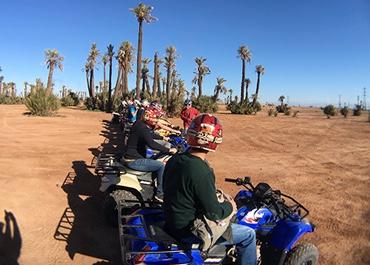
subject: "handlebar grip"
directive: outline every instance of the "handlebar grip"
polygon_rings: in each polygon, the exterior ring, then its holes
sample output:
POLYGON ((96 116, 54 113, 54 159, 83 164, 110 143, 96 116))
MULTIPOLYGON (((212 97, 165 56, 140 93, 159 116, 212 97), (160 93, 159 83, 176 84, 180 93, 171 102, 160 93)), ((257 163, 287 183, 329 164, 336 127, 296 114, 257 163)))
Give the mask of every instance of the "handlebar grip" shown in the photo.
POLYGON ((225 182, 228 182, 237 183, 238 180, 237 179, 225 178, 225 182))

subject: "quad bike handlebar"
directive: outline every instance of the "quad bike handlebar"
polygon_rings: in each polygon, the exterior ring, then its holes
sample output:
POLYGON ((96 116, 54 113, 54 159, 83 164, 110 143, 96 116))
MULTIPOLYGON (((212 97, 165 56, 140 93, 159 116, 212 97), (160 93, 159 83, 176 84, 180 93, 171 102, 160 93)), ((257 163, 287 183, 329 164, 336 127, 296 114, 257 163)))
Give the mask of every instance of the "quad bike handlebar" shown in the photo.
POLYGON ((302 219, 309 215, 309 211, 300 203, 292 197, 288 195, 284 194, 279 190, 274 190, 266 183, 260 183, 256 186, 253 185, 251 181, 251 177, 247 176, 246 177, 233 179, 231 178, 225 178, 225 181, 228 182, 234 183, 238 186, 242 186, 252 193, 252 197, 254 202, 255 202, 256 208, 263 207, 272 207, 277 214, 283 218, 297 219, 298 218, 302 219), (290 200, 294 204, 290 205, 287 205, 285 198, 290 200))

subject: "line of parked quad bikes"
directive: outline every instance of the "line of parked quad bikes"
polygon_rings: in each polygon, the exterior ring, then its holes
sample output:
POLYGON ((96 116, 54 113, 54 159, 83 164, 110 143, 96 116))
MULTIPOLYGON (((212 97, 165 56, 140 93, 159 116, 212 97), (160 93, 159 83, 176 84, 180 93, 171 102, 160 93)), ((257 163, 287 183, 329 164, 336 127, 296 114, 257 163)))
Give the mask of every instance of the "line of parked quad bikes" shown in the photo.
MULTIPOLYGON (((236 259, 235 246, 214 245, 206 253, 199 250, 198 245, 194 244, 191 249, 185 248, 163 230, 163 213, 161 209, 161 202, 155 200, 154 195, 156 181, 151 172, 142 172, 129 168, 122 155, 122 150, 107 152, 102 150, 92 161, 95 166, 95 172, 101 179, 100 192, 104 193, 103 211, 106 219, 111 225, 118 227, 122 264, 234 264, 236 259)), ((311 243, 303 243, 297 242, 307 233, 315 232, 315 225, 307 220, 310 211, 293 198, 278 190, 274 190, 266 183, 252 184, 250 176, 224 180, 240 187, 240 191, 236 194, 235 199, 238 207, 238 211, 234 218, 233 222, 251 227, 256 231, 257 239, 258 264, 271 265, 313 265, 317 263, 319 254, 318 249, 311 243)), ((120 113, 113 113, 111 126, 119 128, 122 146, 126 145, 132 125, 128 120, 129 110, 132 105, 136 108, 147 108, 149 104, 137 101, 123 101, 120 113)), ((186 152, 188 148, 184 132, 165 119, 165 114, 157 103, 158 110, 162 113, 158 119, 172 129, 171 132, 161 129, 152 132, 169 138, 169 144, 180 152, 186 152)), ((160 153, 147 149, 147 158, 159 160, 165 163, 173 155, 160 153)))

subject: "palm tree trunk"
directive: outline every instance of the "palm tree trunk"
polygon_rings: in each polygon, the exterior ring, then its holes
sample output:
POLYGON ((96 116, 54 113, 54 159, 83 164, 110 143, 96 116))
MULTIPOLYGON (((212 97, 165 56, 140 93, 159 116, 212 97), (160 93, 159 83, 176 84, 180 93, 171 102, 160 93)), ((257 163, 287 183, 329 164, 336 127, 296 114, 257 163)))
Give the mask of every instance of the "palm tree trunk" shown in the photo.
POLYGON ((104 64, 104 68, 103 69, 104 73, 103 80, 103 88, 105 93, 106 89, 106 64, 104 64))
POLYGON ((249 85, 250 84, 246 83, 246 89, 245 87, 246 93, 246 97, 245 98, 248 104, 249 99, 248 90, 249 85))
POLYGON ((166 88, 166 100, 167 110, 169 109, 170 97, 170 92, 171 76, 171 68, 172 68, 169 64, 167 71, 166 88))
POLYGON ((112 82, 112 58, 110 58, 109 73, 109 82, 108 99, 108 112, 112 112, 112 84, 111 80, 112 82))
POLYGON ((117 98, 119 94, 120 86, 123 73, 122 72, 123 70, 121 66, 119 66, 118 75, 117 74, 117 79, 116 83, 115 88, 113 99, 114 102, 117 98))
POLYGON ((198 97, 199 99, 202 94, 202 77, 198 69, 198 97))
POLYGON ((139 21, 139 25, 138 42, 137 61, 137 67, 136 84, 136 99, 140 99, 140 87, 141 73, 142 51, 142 21, 143 20, 139 21))
POLYGON ((241 103, 243 103, 244 99, 244 94, 245 78, 245 60, 242 59, 242 75, 241 90, 241 103))
POLYGON ((216 90, 216 92, 213 97, 213 101, 216 102, 219 96, 220 90, 218 87, 216 90))
POLYGON ((157 51, 154 56, 154 70, 153 87, 152 92, 153 96, 157 97, 158 85, 158 56, 157 51))
POLYGON ((85 70, 86 76, 87 86, 89 93, 90 98, 91 96, 90 87, 89 74, 89 70, 87 70, 89 69, 85 70))
MULTIPOLYGON (((124 94, 128 94, 129 93, 128 82, 128 71, 124 70, 123 75, 123 92, 124 94)), ((128 69, 127 63, 125 67, 124 68, 124 69, 128 69)))
POLYGON ((150 90, 150 86, 149 79, 147 76, 145 79, 146 87, 149 95, 150 93, 151 95, 150 90))
POLYGON ((90 70, 90 90, 91 92, 90 97, 95 97, 95 93, 94 80, 94 72, 93 68, 91 69, 90 70))
POLYGON ((145 86, 146 82, 145 83, 146 75, 147 74, 142 74, 142 89, 141 91, 144 95, 145 92, 145 88, 146 90, 145 86))
POLYGON ((258 97, 259 90, 260 78, 260 73, 256 73, 258 74, 257 84, 256 87, 256 91, 253 101, 253 106, 254 108, 258 97))
POLYGON ((52 93, 52 84, 53 86, 52 81, 53 73, 55 65, 54 63, 50 63, 49 74, 48 73, 47 89, 46 94, 49 95, 52 93))

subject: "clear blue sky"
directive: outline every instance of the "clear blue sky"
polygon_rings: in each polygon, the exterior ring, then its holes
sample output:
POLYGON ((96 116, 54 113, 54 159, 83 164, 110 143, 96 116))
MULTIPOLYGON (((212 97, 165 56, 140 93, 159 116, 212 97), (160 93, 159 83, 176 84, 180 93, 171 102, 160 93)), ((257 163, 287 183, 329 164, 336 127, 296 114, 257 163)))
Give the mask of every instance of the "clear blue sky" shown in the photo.
MULTIPOLYGON (((224 77, 227 81, 225 85, 240 93, 241 63, 237 56, 237 50, 240 45, 248 45, 253 55, 251 63, 247 65, 247 77, 252 80, 251 89, 255 89, 256 82, 255 65, 263 64, 266 72, 261 81, 261 101, 276 102, 280 95, 289 96, 291 103, 316 104, 337 103, 339 93, 343 101, 355 103, 358 95, 362 95, 362 87, 367 87, 370 95, 370 0, 311 0, 307 1, 287 0, 250 0, 226 1, 218 0, 196 1, 153 0, 143 2, 154 7, 153 15, 159 18, 158 22, 144 25, 143 57, 152 57, 156 50, 163 56, 167 46, 174 45, 181 56, 176 63, 178 71, 186 82, 187 87, 191 89, 191 82, 195 68, 194 58, 198 56, 206 57, 212 74, 206 76, 204 84, 206 94, 212 93, 218 76, 224 77)), ((39 0, 1 0, 0 33, 0 63, 6 82, 15 81, 19 90, 23 89, 23 81, 34 82, 35 78, 40 77, 46 82, 48 72, 43 62, 45 48, 57 48, 65 58, 64 72, 56 71, 55 76, 56 91, 63 85, 78 91, 86 91, 85 77, 83 69, 91 43, 96 42, 100 51, 105 52, 107 45, 111 43, 117 48, 122 41, 128 40, 137 46, 137 21, 128 9, 135 6, 141 1, 127 0, 65 0, 61 1, 39 0)), ((103 73, 101 64, 95 78, 101 81, 103 73)), ((130 77, 131 88, 134 88, 135 72, 130 77)), ((117 69, 115 64, 114 69, 114 82, 117 69)))

